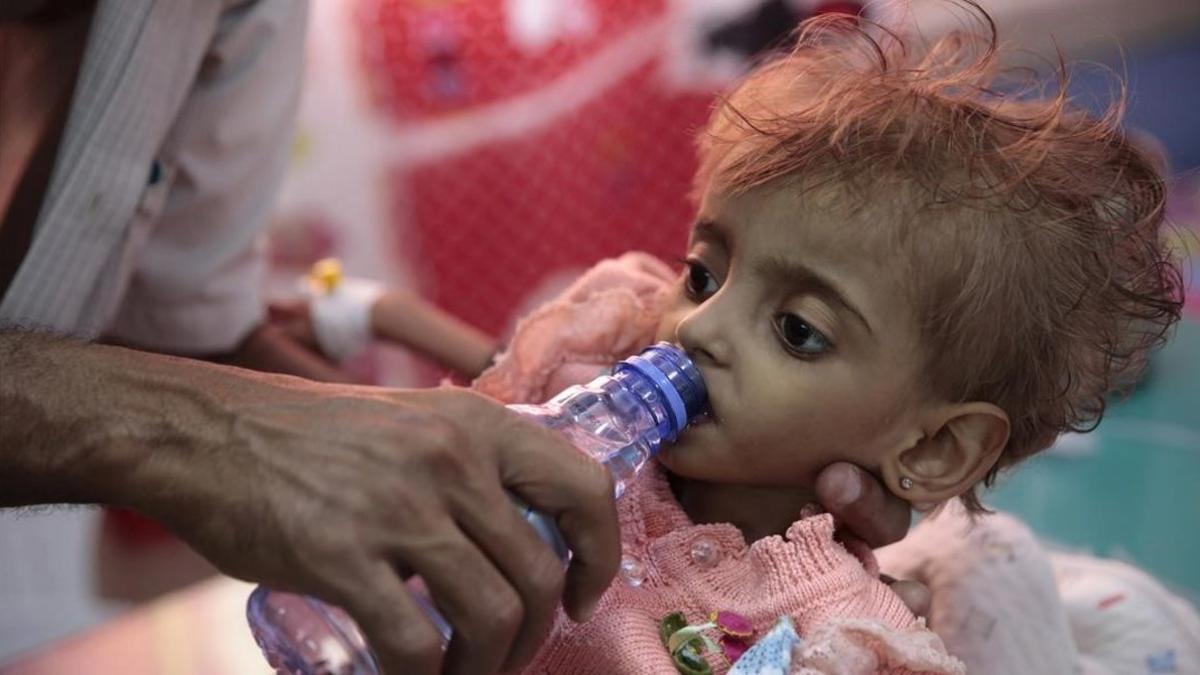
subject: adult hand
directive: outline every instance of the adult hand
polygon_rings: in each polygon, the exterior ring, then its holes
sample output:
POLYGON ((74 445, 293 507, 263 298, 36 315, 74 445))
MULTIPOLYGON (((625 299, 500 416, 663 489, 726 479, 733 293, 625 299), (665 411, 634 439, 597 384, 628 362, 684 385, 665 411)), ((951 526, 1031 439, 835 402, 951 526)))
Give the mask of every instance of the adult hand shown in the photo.
POLYGON ((312 594, 347 609, 358 621, 389 673, 490 673, 528 661, 549 627, 560 598, 570 616, 583 620, 616 573, 620 550, 611 479, 603 468, 571 448, 565 439, 526 420, 489 399, 462 389, 407 391, 320 383, 115 348, 0 330, 0 507, 60 503, 100 503, 133 508, 163 523, 226 573, 286 591, 312 594), (505 489, 556 520, 575 555, 567 570, 512 505, 505 489), (401 582, 407 573, 421 574, 455 633, 444 655, 436 632, 401 582))
MULTIPOLYGON (((818 476, 816 490, 822 507, 834 516, 840 527, 872 547, 877 548, 899 541, 907 534, 911 520, 911 508, 908 503, 887 491, 876 477, 852 464, 841 462, 826 467, 818 476)), ((884 581, 897 593, 913 613, 919 616, 928 615, 931 599, 929 590, 920 582, 883 577, 884 581)))
POLYGON ((212 490, 193 504, 168 503, 158 515, 222 571, 284 590, 314 594, 346 609, 357 620, 388 673, 490 673, 522 664, 531 658, 550 627, 560 597, 572 618, 584 619, 615 573, 620 555, 611 479, 599 465, 586 460, 558 437, 483 397, 458 389, 400 392, 366 388, 318 387, 289 380, 234 413, 229 420, 232 446, 208 476, 212 490), (568 571, 521 517, 503 488, 539 510, 555 516, 574 554, 568 571), (409 573, 419 574, 456 632, 444 656, 435 630, 401 581, 409 573))

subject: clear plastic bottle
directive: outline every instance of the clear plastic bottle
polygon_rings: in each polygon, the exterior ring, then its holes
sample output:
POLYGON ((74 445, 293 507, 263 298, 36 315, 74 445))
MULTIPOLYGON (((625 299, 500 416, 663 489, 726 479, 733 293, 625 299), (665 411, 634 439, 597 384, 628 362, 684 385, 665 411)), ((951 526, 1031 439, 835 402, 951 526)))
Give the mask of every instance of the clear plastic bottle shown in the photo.
MULTIPOLYGON (((691 420, 706 409, 707 393, 698 370, 682 350, 668 343, 660 343, 616 364, 611 372, 586 384, 569 387, 543 405, 514 405, 510 408, 563 434, 580 449, 605 465, 614 477, 615 496, 619 498, 649 458, 656 454, 663 441, 672 442, 691 420)), ((343 610, 310 597, 272 591, 260 585, 249 598, 247 614, 255 638, 273 668, 286 675, 378 675, 379 668, 358 627, 343 610)), ((566 563, 570 554, 552 519, 513 499, 525 518, 566 563)), ((453 629, 432 604, 418 576, 407 580, 413 595, 448 643, 453 629)))

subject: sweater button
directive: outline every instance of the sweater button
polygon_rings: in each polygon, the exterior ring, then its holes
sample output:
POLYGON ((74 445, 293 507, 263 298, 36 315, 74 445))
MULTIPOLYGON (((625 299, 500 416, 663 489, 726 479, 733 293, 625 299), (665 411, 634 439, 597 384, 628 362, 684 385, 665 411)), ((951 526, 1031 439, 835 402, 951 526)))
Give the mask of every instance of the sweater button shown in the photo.
POLYGON ((720 561, 721 555, 719 548, 712 538, 708 537, 699 537, 692 542, 690 552, 690 556, 693 563, 702 569, 710 569, 715 566, 720 561))
POLYGON ((626 555, 622 558, 620 563, 619 574, 624 582, 629 586, 633 588, 640 587, 645 579, 645 570, 641 561, 635 557, 626 555))

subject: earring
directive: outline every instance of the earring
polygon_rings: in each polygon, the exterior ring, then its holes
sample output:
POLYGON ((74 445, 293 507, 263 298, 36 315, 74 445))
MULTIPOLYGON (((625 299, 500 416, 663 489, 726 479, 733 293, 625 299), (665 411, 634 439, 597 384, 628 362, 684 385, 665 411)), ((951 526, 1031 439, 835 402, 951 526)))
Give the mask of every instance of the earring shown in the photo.
POLYGON ((908 490, 912 489, 913 485, 912 479, 906 476, 900 477, 899 484, 902 490, 908 490))

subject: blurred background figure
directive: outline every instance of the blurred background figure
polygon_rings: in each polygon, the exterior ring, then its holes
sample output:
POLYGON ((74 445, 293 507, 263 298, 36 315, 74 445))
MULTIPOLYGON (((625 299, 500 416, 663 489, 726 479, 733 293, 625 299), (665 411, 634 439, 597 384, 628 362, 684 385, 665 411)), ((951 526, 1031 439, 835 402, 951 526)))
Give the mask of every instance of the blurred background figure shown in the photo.
MULTIPOLYGON (((683 248, 694 207, 686 200, 694 167, 694 139, 714 96, 758 55, 784 43, 799 19, 821 12, 862 13, 886 24, 909 14, 931 36, 954 25, 955 15, 935 0, 870 4, 817 0, 313 0, 306 88, 291 166, 268 243, 273 265, 269 292, 283 304, 295 298, 294 283, 319 259, 336 255, 349 273, 413 292, 502 344, 514 321, 598 260, 635 249, 666 257, 683 248)), ((1096 434, 1071 438, 995 495, 992 505, 1016 512, 1049 540, 1102 555, 1129 558, 1196 602, 1200 593, 1200 503, 1193 494, 1200 475, 1200 284, 1192 274, 1187 319, 1133 400, 1117 406, 1096 434)), ((1089 58, 1126 76, 1130 100, 1127 124, 1158 145, 1177 178, 1171 204, 1180 254, 1200 261, 1200 127, 1194 123, 1200 103, 1200 5, 1193 0, 982 0, 1005 36, 1031 51, 1028 64, 1050 73, 1056 46, 1071 62, 1089 58)), ((128 605, 209 573, 209 569, 136 518, 90 512, 56 513, 60 528, 12 518, 0 519, 0 547, 22 548, 0 589, 0 660, 97 621, 128 605), (93 532, 98 530, 99 569, 93 570, 93 532)), ((408 386, 435 384, 449 373, 402 350, 376 347, 347 366, 362 381, 408 386)), ((1112 93, 1109 73, 1093 64, 1073 69, 1074 92, 1099 110, 1112 93)))

